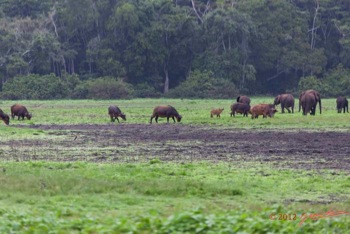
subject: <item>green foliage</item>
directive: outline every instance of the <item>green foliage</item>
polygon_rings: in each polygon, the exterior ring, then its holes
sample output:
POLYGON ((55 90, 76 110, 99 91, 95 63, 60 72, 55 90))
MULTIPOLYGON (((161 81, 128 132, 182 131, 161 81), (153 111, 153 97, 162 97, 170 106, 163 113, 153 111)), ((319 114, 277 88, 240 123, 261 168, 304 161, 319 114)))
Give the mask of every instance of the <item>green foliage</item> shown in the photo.
POLYGON ((133 94, 133 90, 132 85, 129 84, 125 82, 121 79, 116 79, 112 77, 103 77, 93 80, 91 80, 87 81, 87 88, 88 92, 87 96, 88 98, 99 99, 109 99, 126 98, 130 98, 133 94))
POLYGON ((32 75, 17 77, 6 82, 3 86, 2 98, 7 99, 59 99, 67 97, 68 93, 68 88, 67 84, 58 77, 53 74, 41 76, 32 74, 32 75))
POLYGON ((322 85, 321 81, 314 76, 307 76, 309 77, 304 77, 300 79, 298 87, 299 92, 301 92, 309 89, 320 90, 322 89, 322 85))
POLYGON ((216 78, 212 72, 208 71, 201 72, 196 69, 186 80, 177 87, 169 92, 168 97, 195 98, 230 98, 235 97, 238 93, 238 91, 233 83, 229 81, 222 78, 216 78))
POLYGON ((317 90, 321 93, 323 97, 336 97, 341 95, 345 95, 345 96, 350 94, 350 70, 345 68, 340 63, 336 68, 331 70, 326 74, 324 78, 320 79, 313 76, 307 77, 302 78, 299 83, 299 92, 307 89, 313 89, 317 90))
MULTIPOLYGON (((318 0, 318 9, 315 1, 261 1, 257 0, 245 1, 197 1, 193 7, 191 1, 150 0, 138 1, 79 0, 73 1, 25 0, 1 1, 0 8, 0 86, 10 80, 20 76, 30 74, 47 75, 53 73, 64 80, 66 74, 76 74, 80 77, 126 77, 129 83, 136 86, 136 97, 149 96, 152 89, 166 91, 179 85, 195 70, 203 71, 208 70, 214 72, 215 78, 222 78, 231 82, 242 92, 254 94, 275 93, 298 89, 298 83, 301 77, 315 76, 329 84, 322 88, 326 96, 349 92, 342 89, 343 81, 333 80, 332 75, 340 64, 345 68, 350 67, 350 41, 348 37, 350 29, 350 6, 345 0, 318 0), (339 82, 339 88, 333 87, 329 79, 339 82), (152 87, 142 86, 147 90, 141 91, 139 84, 145 83, 152 87)), ((78 86, 74 93, 67 96, 76 98, 89 96, 88 87, 82 83, 78 86)))
POLYGON ((334 69, 330 70, 322 80, 322 94, 325 96, 329 96, 350 95, 350 69, 348 69, 344 68, 341 64, 334 69))
POLYGON ((142 83, 134 86, 135 93, 135 97, 144 98, 151 98, 160 97, 161 95, 162 94, 158 91, 152 86, 146 83, 142 83))

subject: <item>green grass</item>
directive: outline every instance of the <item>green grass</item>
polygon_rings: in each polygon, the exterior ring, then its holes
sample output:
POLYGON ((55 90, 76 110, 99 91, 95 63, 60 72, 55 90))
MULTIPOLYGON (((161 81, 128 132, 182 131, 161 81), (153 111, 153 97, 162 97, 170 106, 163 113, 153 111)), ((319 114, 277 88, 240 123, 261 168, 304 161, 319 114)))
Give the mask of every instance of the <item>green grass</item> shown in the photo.
MULTIPOLYGON (((235 100, 213 100, 205 99, 201 100, 177 99, 134 99, 130 100, 64 100, 42 101, 1 101, 0 108, 9 114, 10 106, 15 103, 20 103, 26 105, 33 116, 32 120, 21 121, 15 120, 11 121, 10 125, 27 124, 104 124, 111 123, 107 111, 108 106, 112 104, 119 106, 123 112, 127 115, 127 121, 120 120, 122 124, 133 123, 148 124, 154 107, 158 105, 169 104, 174 106, 183 117, 182 124, 204 124, 224 126, 230 126, 235 128, 260 129, 321 129, 325 130, 342 129, 349 129, 350 125, 349 114, 338 114, 335 107, 335 99, 322 99, 323 109, 321 116, 317 110, 316 116, 303 116, 298 110, 298 100, 296 100, 295 114, 280 114, 280 106, 277 108, 279 112, 272 118, 264 119, 260 117, 259 119, 243 118, 240 114, 236 117, 230 117, 230 106, 235 100), (225 108, 221 118, 210 118, 210 110, 213 108, 225 108)), ((252 97, 252 105, 262 103, 273 103, 273 97, 252 97)), ((160 119, 159 123, 166 123, 165 119, 160 119)))
POLYGON ((277 231, 282 229, 302 232, 306 230, 323 231, 338 225, 344 232, 349 226, 348 217, 334 217, 318 221, 307 220, 301 229, 297 225, 302 213, 324 213, 330 208, 334 210, 350 210, 349 195, 349 178, 346 174, 329 171, 276 170, 267 166, 258 167, 254 164, 236 167, 226 163, 215 164, 205 163, 178 164, 157 162, 140 164, 93 164, 80 162, 72 163, 36 162, 17 163, 8 162, 0 164, 0 179, 1 183, 0 200, 0 224, 2 232, 37 230, 50 230, 56 233, 71 230, 87 233, 102 231, 119 233, 125 229, 143 233, 166 232, 165 227, 180 231, 186 230, 190 233, 203 225, 211 218, 218 226, 214 225, 207 230, 223 230, 221 224, 232 230, 240 226, 239 230, 248 232, 259 228, 261 234, 265 228, 277 231), (271 221, 268 216, 272 213, 297 213, 298 221, 271 221), (342 199, 334 201, 334 197, 342 197, 342 199), (332 205, 324 205, 331 201, 332 205), (154 226, 149 226, 152 221, 154 226))

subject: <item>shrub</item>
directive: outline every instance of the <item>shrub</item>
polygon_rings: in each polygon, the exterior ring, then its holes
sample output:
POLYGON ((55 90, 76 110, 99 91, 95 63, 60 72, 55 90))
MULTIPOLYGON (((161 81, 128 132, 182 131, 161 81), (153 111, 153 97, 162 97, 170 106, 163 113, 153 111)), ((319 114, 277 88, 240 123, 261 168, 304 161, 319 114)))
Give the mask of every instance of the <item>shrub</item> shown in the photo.
POLYGON ((75 87, 71 95, 71 98, 76 99, 87 99, 88 97, 89 91, 88 86, 88 82, 84 81, 86 82, 82 82, 75 87))
POLYGON ((0 96, 4 99, 58 99, 67 97, 69 90, 66 82, 63 81, 58 77, 53 74, 47 75, 42 76, 34 74, 29 74, 31 75, 16 77, 6 82, 3 86, 3 90, 0 96))
POLYGON ((177 87, 169 91, 167 96, 176 98, 180 97, 181 98, 231 98, 237 95, 238 91, 233 83, 225 79, 214 77, 214 75, 211 71, 207 71, 201 72, 196 70, 183 82, 177 87))
POLYGON ((129 98, 133 96, 133 92, 134 92, 132 85, 125 82, 121 79, 117 79, 110 77, 103 77, 93 80, 87 81, 88 98, 103 99, 129 98))
POLYGON ((342 64, 341 64, 336 67, 336 68, 329 71, 325 76, 322 83, 322 93, 326 96, 330 96, 349 95, 350 93, 350 70, 345 68, 344 68, 342 64))
POLYGON ((319 91, 321 91, 322 87, 322 85, 321 81, 314 76, 309 76, 305 77, 302 77, 299 82, 298 87, 299 92, 301 92, 305 90, 312 89, 319 91))
POLYGON ((135 96, 141 98, 151 98, 160 97, 161 95, 162 94, 153 87, 146 83, 140 83, 142 84, 138 84, 134 87, 135 91, 135 96))

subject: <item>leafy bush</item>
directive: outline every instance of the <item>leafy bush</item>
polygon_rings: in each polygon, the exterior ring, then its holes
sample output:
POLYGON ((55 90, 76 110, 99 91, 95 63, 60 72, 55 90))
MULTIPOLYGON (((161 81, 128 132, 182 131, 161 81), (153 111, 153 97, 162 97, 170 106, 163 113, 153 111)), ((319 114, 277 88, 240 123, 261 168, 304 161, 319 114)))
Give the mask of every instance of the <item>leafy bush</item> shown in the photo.
POLYGON ((219 212, 208 214, 201 210, 187 211, 177 213, 166 218, 162 217, 155 212, 145 215, 141 215, 133 217, 125 217, 111 218, 108 216, 102 218, 94 216, 90 214, 81 214, 75 210, 56 207, 54 211, 47 212, 38 214, 33 212, 18 212, 11 210, 2 208, 0 211, 0 233, 70 233, 74 232, 85 233, 156 233, 160 234, 175 233, 301 233, 345 233, 350 227, 349 223, 345 217, 320 219, 316 221, 309 219, 300 226, 299 225, 301 214, 297 213, 297 220, 270 220, 269 216, 272 214, 291 214, 296 213, 285 211, 279 207, 271 209, 265 209, 259 212, 254 212, 241 209, 237 211, 223 212, 219 212), (78 218, 72 218, 73 215, 78 218))
POLYGON ((305 90, 312 89, 319 91, 321 91, 322 87, 322 85, 321 81, 314 76, 309 76, 301 78, 299 82, 298 87, 299 92, 301 92, 305 90))
POLYGON ((146 83, 140 83, 142 84, 138 84, 134 87, 135 89, 135 96, 141 98, 151 98, 160 97, 161 95, 161 93, 155 89, 155 88, 151 86, 146 83))
POLYGON ((335 69, 331 70, 321 79, 317 79, 316 77, 312 76, 305 77, 300 80, 298 89, 301 91, 309 89, 313 89, 317 90, 321 93, 323 97, 335 97, 341 95, 350 95, 350 69, 344 68, 341 63, 335 69))
POLYGON ((322 94, 325 96, 329 96, 350 95, 350 69, 345 69, 341 64, 334 69, 328 72, 325 76, 322 83, 322 94))
POLYGON ((101 99, 107 99, 126 98, 130 98, 133 94, 134 91, 132 85, 125 82, 121 79, 116 79, 112 77, 103 77, 93 80, 87 81, 87 88, 88 92, 87 96, 88 98, 101 99))
POLYGON ((58 77, 53 74, 47 75, 42 76, 34 74, 29 74, 31 75, 16 77, 6 82, 3 86, 3 90, 0 96, 4 99, 58 99, 67 97, 69 90, 67 83, 58 77))
POLYGON ((167 96, 177 98, 231 98, 237 95, 238 91, 233 83, 227 80, 220 78, 215 77, 211 71, 206 71, 202 72, 195 70, 187 79, 174 89, 170 90, 167 96))
POLYGON ((82 82, 76 86, 71 95, 71 98, 76 99, 87 99, 88 97, 89 91, 88 86, 88 82, 84 81, 86 82, 82 82))

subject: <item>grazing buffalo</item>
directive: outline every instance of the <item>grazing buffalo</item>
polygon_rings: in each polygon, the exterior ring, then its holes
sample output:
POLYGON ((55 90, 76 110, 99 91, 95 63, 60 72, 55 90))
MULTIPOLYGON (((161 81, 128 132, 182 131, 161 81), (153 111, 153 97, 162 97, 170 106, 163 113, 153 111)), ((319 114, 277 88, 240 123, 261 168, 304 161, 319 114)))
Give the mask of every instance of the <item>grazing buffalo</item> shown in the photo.
POLYGON ((252 119, 257 118, 258 118, 259 115, 263 115, 263 118, 267 118, 267 116, 271 117, 275 116, 274 115, 277 111, 274 106, 274 104, 257 104, 259 105, 255 105, 250 108, 250 112, 252 116, 252 119))
POLYGON ((290 112, 294 113, 294 102, 295 104, 294 98, 292 94, 281 94, 277 96, 274 101, 274 105, 275 105, 281 104, 282 113, 284 113, 284 108, 286 108, 289 114, 290 112), (289 108, 291 108, 292 111, 291 112, 289 108))
POLYGON ((347 98, 343 96, 339 96, 336 101, 338 113, 342 113, 341 112, 343 108, 343 112, 344 114, 346 109, 347 113, 349 113, 348 110, 348 102, 347 98))
POLYGON ((212 119, 214 115, 217 115, 215 116, 220 117, 220 114, 223 112, 224 108, 221 109, 221 108, 217 109, 212 109, 211 111, 211 115, 210 115, 212 119))
POLYGON ((169 119, 170 117, 172 118, 174 122, 176 122, 175 119, 176 117, 177 122, 180 122, 182 118, 182 116, 178 114, 177 110, 173 107, 169 105, 167 106, 158 106, 154 108, 153 113, 150 119, 150 123, 152 123, 152 119, 155 118, 155 120, 158 124, 158 117, 166 117, 167 119, 167 123, 169 123, 169 119))
POLYGON ((248 114, 250 110, 250 105, 243 103, 238 102, 231 105, 231 117, 236 115, 234 114, 237 113, 244 114, 242 115, 248 117, 248 114))
POLYGON ((109 105, 108 112, 109 116, 110 114, 111 122, 115 122, 115 118, 119 124, 119 121, 118 117, 120 117, 124 120, 126 121, 126 115, 123 113, 121 111, 117 106, 111 105, 110 107, 109 105))
POLYGON ((0 109, 0 119, 7 125, 9 125, 10 119, 8 115, 6 114, 0 109))
POLYGON ((25 106, 17 104, 16 104, 12 106, 11 107, 11 115, 13 120, 15 116, 18 116, 18 119, 19 121, 21 117, 23 121, 25 116, 29 121, 31 119, 32 115, 30 114, 25 106))
POLYGON ((250 99, 248 96, 238 96, 236 100, 238 101, 236 102, 244 103, 250 105, 251 100, 250 99))

